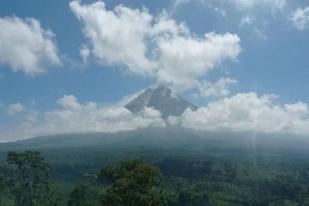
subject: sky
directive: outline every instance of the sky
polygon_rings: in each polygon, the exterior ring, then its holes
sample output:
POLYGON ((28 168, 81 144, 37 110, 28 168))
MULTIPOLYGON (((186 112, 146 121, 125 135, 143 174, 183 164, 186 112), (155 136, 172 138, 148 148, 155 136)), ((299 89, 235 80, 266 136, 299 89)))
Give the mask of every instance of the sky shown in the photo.
POLYGON ((309 75, 309 39, 309 3, 305 0, 137 0, 122 1, 118 0, 79 0, 65 1, 31 0, 27 1, 13 0, 1 0, 0 8, 0 141, 11 141, 41 135, 78 132, 114 132, 131 130, 147 127, 163 127, 176 124, 196 130, 216 130, 247 131, 309 135, 309 83, 306 79, 309 75), (162 119, 159 112, 149 107, 139 114, 133 114, 124 108, 124 104, 148 87, 153 87, 159 85, 166 85, 201 108, 196 111, 186 110, 182 116, 162 119))

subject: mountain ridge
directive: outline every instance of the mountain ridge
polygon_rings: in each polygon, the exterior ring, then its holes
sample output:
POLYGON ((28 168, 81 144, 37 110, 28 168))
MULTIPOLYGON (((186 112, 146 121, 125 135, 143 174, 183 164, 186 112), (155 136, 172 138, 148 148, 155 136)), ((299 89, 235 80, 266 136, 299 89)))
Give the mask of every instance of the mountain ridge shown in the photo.
POLYGON ((191 103, 180 95, 174 93, 169 87, 160 86, 156 88, 147 88, 144 92, 134 99, 125 105, 125 107, 132 112, 135 113, 141 112, 144 108, 149 107, 153 108, 161 112, 162 118, 166 118, 169 116, 180 116, 187 109, 196 110, 198 107, 191 103))

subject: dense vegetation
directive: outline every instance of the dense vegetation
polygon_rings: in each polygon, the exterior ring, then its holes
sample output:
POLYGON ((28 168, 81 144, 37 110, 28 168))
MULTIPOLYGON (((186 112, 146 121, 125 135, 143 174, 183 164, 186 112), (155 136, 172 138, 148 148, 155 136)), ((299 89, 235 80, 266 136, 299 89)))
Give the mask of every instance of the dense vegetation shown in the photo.
POLYGON ((67 167, 54 165, 54 169, 39 152, 28 151, 24 152, 9 152, 6 157, 6 163, 1 165, 0 176, 0 206, 60 206, 64 205, 75 206, 158 206, 162 205, 169 206, 223 206, 228 205, 261 206, 265 205, 274 206, 296 206, 309 205, 309 173, 308 166, 304 161, 300 162, 289 160, 290 164, 273 166, 276 162, 270 163, 264 159, 259 162, 248 163, 240 161, 221 161, 217 159, 203 157, 199 158, 187 155, 166 157, 162 154, 154 152, 147 157, 141 155, 139 160, 111 161, 95 169, 92 164, 82 166, 78 165, 67 167), (74 178, 66 178, 71 173, 74 178), (64 177, 62 173, 68 174, 64 177))
POLYGON ((179 128, 168 128, 166 129, 151 129, 111 134, 71 134, 37 138, 12 143, 0 144, 0 206, 47 206, 51 205, 58 206, 126 206, 131 205, 138 206, 159 205, 173 206, 309 206, 309 139, 305 137, 278 135, 254 134, 255 140, 251 133, 200 133, 179 128))

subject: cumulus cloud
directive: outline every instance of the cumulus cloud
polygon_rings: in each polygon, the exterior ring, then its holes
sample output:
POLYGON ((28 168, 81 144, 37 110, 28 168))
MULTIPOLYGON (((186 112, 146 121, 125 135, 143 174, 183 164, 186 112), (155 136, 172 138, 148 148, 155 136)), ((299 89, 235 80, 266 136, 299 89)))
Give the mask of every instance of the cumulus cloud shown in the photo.
POLYGON ((309 25, 309 7, 304 7, 306 8, 299 8, 295 11, 294 12, 291 17, 291 20, 293 24, 297 29, 301 31, 306 29, 309 25))
POLYGON ((22 112, 26 110, 25 109, 24 105, 23 105, 20 103, 16 103, 8 105, 7 109, 7 113, 12 116, 22 112))
POLYGON ((237 83, 237 80, 229 78, 221 78, 216 82, 212 83, 205 81, 201 82, 198 86, 199 96, 202 97, 224 97, 230 95, 230 86, 237 83))
POLYGON ((161 54, 159 61, 160 68, 157 74, 159 81, 176 84, 188 84, 200 77, 202 77, 219 64, 228 59, 236 60, 241 50, 239 44, 240 40, 237 35, 231 34, 229 33, 222 35, 214 33, 206 33, 203 39, 196 39, 181 37, 176 37, 169 40, 165 39, 159 42, 158 46, 161 54))
POLYGON ((229 132, 240 131, 245 131, 265 133, 279 133, 303 135, 309 135, 309 105, 303 102, 299 102, 292 104, 278 104, 274 95, 259 95, 252 93, 239 93, 233 96, 211 102, 206 106, 200 107, 195 112, 188 109, 179 117, 171 116, 166 119, 162 118, 160 112, 152 108, 145 108, 141 113, 132 113, 124 107, 119 104, 111 107, 105 106, 101 106, 97 103, 93 102, 80 103, 75 95, 65 95, 56 101, 57 105, 55 109, 49 111, 41 112, 29 109, 17 114, 19 122, 14 126, 9 129, 0 128, 1 132, 0 140, 13 140, 17 138, 23 138, 41 135, 46 135, 64 133, 80 133, 95 132, 112 133, 122 131, 130 131, 142 128, 154 127, 161 128, 170 125, 175 125, 199 131, 225 131, 229 132))
POLYGON ((309 135, 309 124, 308 105, 300 102, 298 103, 281 105, 274 103, 274 97, 271 95, 267 95, 259 96, 254 93, 239 93, 234 96, 213 102, 211 102, 208 106, 199 108, 198 110, 194 111, 187 110, 179 120, 184 127, 200 130, 209 130, 220 131, 224 130, 231 131, 252 131, 270 133, 290 133, 302 135, 309 135))
POLYGON ((79 20, 83 23, 83 30, 84 34, 89 40, 91 52, 102 64, 112 64, 125 66, 129 71, 139 75, 155 78, 159 82, 171 85, 188 85, 189 82, 196 81, 205 76, 208 72, 227 60, 236 61, 241 51, 240 42, 240 38, 235 34, 227 33, 223 34, 211 33, 206 33, 202 37, 192 33, 185 24, 176 22, 172 19, 164 12, 157 16, 153 16, 145 9, 132 9, 121 5, 117 6, 112 10, 108 10, 105 6, 104 2, 100 1, 92 4, 82 4, 77 0, 70 2, 70 7, 79 20))
POLYGON ((33 75, 39 73, 43 72, 50 66, 57 66, 61 64, 60 58, 57 53, 57 47, 53 39, 54 35, 51 31, 43 29, 40 24, 36 19, 32 18, 23 19, 16 17, 0 17, 0 64, 4 64, 9 66, 13 71, 21 71, 27 74, 33 75))
POLYGON ((103 132, 106 133, 110 133, 122 131, 129 131, 141 128, 150 127, 164 127, 166 123, 162 120, 160 112, 152 108, 146 108, 138 114, 134 114, 122 106, 112 107, 100 106, 94 102, 80 103, 74 95, 66 95, 56 101, 58 106, 56 109, 49 111, 41 112, 32 110, 25 114, 20 119, 21 122, 15 127, 2 132, 1 138, 5 138, 7 140, 12 140, 18 138, 23 138, 44 135, 67 133, 103 132))
POLYGON ((152 65, 151 61, 146 58, 146 47, 144 40, 146 34, 152 20, 152 16, 146 11, 132 10, 121 5, 116 7, 114 11, 107 10, 104 3, 100 1, 89 5, 82 5, 77 1, 71 1, 70 6, 75 15, 82 21, 84 26, 83 30, 85 35, 90 41, 91 47, 94 54, 102 63, 127 65, 133 72, 141 74, 148 72, 151 69, 152 65))
POLYGON ((46 113, 44 118, 46 123, 44 126, 47 130, 54 131, 60 131, 65 133, 76 132, 86 132, 90 131, 95 132, 113 132, 134 130, 135 129, 153 126, 164 126, 164 124, 161 120, 161 113, 151 108, 145 108, 144 111, 137 115, 133 114, 123 107, 99 107, 95 102, 90 102, 83 104, 80 103, 75 96, 69 95, 70 96, 65 96, 58 100, 60 108, 46 113))

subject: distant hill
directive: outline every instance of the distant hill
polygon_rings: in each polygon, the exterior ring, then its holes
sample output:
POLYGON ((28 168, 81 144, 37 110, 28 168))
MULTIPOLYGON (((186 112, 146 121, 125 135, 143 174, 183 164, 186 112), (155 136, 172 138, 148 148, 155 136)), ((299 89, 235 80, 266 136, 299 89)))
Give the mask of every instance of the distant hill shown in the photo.
POLYGON ((147 128, 128 132, 110 133, 68 134, 40 137, 33 138, 14 142, 0 144, 0 153, 15 150, 34 150, 47 151, 55 150, 64 152, 72 149, 77 151, 81 148, 86 149, 86 152, 91 152, 91 150, 110 151, 125 153, 127 151, 142 151, 147 150, 166 151, 171 153, 176 151, 185 154, 205 154, 213 156, 222 156, 231 157, 234 155, 241 155, 244 159, 246 154, 250 154, 254 153, 266 156, 294 155, 309 156, 309 138, 291 135, 258 134, 254 135, 249 132, 200 132, 188 129, 177 127, 168 127, 166 128, 147 128))
POLYGON ((132 112, 136 113, 141 111, 146 107, 151 107, 161 112, 163 118, 165 118, 169 116, 170 115, 175 116, 179 116, 188 108, 192 110, 196 110, 197 106, 194 105, 189 102, 179 95, 174 93, 172 90, 166 87, 161 86, 159 87, 146 89, 143 93, 133 100, 124 106, 132 112))
POLYGON ((191 130, 180 128, 146 128, 132 131, 113 133, 95 133, 73 134, 63 134, 30 138, 30 139, 15 141, 17 142, 0 143, 0 151, 36 149, 40 150, 53 149, 77 148, 82 147, 109 147, 118 148, 127 147, 125 148, 140 146, 166 149, 178 147, 188 147, 195 146, 197 142, 206 142, 206 139, 191 130))

